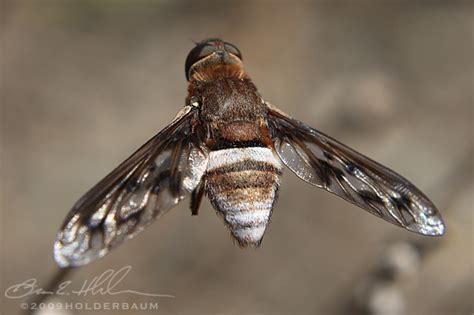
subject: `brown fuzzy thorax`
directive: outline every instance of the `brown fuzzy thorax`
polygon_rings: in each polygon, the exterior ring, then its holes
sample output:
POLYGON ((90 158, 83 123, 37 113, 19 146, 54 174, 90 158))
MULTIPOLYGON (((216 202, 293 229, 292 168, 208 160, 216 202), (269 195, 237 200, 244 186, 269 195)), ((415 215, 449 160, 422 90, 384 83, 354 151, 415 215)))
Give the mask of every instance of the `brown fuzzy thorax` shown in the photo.
POLYGON ((240 72, 236 73, 229 69, 235 69, 235 67, 227 65, 221 65, 223 69, 227 69, 231 72, 219 71, 212 72, 212 81, 207 81, 191 82, 191 91, 190 97, 195 97, 201 101, 201 118, 210 142, 217 142, 222 141, 229 142, 250 142, 269 143, 268 138, 268 130, 266 122, 266 107, 264 106, 255 86, 249 78, 239 76, 240 72))

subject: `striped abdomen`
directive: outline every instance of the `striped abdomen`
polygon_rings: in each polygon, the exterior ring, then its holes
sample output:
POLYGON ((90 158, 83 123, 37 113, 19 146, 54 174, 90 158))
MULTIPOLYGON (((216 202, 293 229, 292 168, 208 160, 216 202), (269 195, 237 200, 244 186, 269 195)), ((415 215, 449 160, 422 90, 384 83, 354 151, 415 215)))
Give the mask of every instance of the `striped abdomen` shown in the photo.
POLYGON ((228 148, 210 152, 208 168, 206 174, 206 192, 212 204, 223 217, 226 224, 230 229, 233 236, 242 247, 249 246, 258 246, 262 239, 271 215, 273 205, 276 199, 279 185, 279 178, 281 174, 281 163, 274 155, 272 149, 265 147, 245 147, 243 148, 228 148))

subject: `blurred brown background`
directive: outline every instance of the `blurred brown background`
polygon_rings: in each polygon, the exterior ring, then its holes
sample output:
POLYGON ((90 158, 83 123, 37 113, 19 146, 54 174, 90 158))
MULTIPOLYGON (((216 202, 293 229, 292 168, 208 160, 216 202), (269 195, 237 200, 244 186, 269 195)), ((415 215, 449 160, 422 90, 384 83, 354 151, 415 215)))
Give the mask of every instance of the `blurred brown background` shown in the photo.
MULTIPOLYGON (((384 222, 330 194, 307 185, 286 170, 279 200, 261 249, 243 251, 232 244, 228 232, 206 200, 198 217, 191 217, 187 199, 140 235, 97 262, 75 271, 68 279, 77 287, 108 269, 132 265, 132 270, 119 288, 175 295, 175 299, 159 299, 159 314, 356 314, 353 301, 359 286, 375 275, 380 258, 393 242, 405 241, 422 249, 422 258, 415 272, 395 280, 393 285, 402 298, 402 314, 471 314, 473 294, 473 183, 472 179, 473 127, 473 2, 355 1, 325 2, 287 1, 213 2, 161 1, 2 1, 1 14, 1 278, 2 292, 11 285, 36 277, 42 286, 57 270, 51 252, 57 230, 71 206, 83 193, 170 121, 183 104, 186 93, 184 60, 194 41, 217 35, 241 48, 247 69, 263 96, 285 111, 388 166, 415 182, 440 208, 447 224, 447 235, 437 239, 418 236, 384 222)), ((128 294, 117 296, 62 297, 63 302, 143 302, 156 300, 128 294)), ((1 314, 17 314, 21 301, 1 297, 1 314)), ((75 311, 79 314, 113 314, 117 311, 75 311)), ((121 310, 119 314, 139 314, 148 312, 121 310)))

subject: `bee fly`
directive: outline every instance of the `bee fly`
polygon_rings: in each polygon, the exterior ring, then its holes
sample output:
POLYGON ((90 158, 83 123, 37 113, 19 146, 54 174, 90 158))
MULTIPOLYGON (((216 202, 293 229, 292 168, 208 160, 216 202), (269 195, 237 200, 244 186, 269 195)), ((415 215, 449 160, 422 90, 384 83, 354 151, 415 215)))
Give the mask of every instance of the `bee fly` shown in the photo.
POLYGON ((255 247, 260 245, 277 198, 283 164, 304 181, 335 194, 379 217, 413 232, 434 236, 443 235, 445 227, 439 212, 425 195, 403 177, 324 134, 290 117, 262 98, 243 68, 241 51, 233 45, 218 39, 207 39, 197 44, 188 54, 185 65, 185 72, 189 84, 186 104, 171 123, 151 139, 84 195, 72 208, 59 232, 54 247, 55 260, 62 267, 83 265, 103 256, 111 249, 136 235, 155 219, 163 214, 187 196, 191 194, 191 213, 197 215, 203 195, 207 195, 211 203, 241 247, 255 247))

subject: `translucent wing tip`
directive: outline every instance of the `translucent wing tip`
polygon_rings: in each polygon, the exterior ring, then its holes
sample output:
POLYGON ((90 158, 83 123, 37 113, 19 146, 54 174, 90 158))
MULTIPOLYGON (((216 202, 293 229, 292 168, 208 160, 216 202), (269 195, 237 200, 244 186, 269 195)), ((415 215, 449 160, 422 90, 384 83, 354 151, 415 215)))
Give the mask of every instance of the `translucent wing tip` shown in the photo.
POLYGON ((54 244, 53 252, 54 258, 59 267, 64 268, 70 267, 72 265, 71 264, 70 260, 66 257, 64 256, 63 251, 63 246, 61 241, 57 240, 54 244))
POLYGON ((59 267, 63 268, 76 267, 82 266, 87 264, 94 260, 103 257, 109 251, 106 249, 95 251, 90 250, 86 252, 82 252, 78 247, 79 246, 78 242, 74 242, 66 244, 64 244, 59 238, 54 244, 53 252, 54 258, 59 267))
POLYGON ((431 222, 422 224, 420 223, 414 223, 410 225, 406 226, 406 229, 411 230, 410 231, 424 235, 431 236, 440 236, 444 235, 446 229, 443 221, 440 216, 435 216, 430 218, 431 222))

